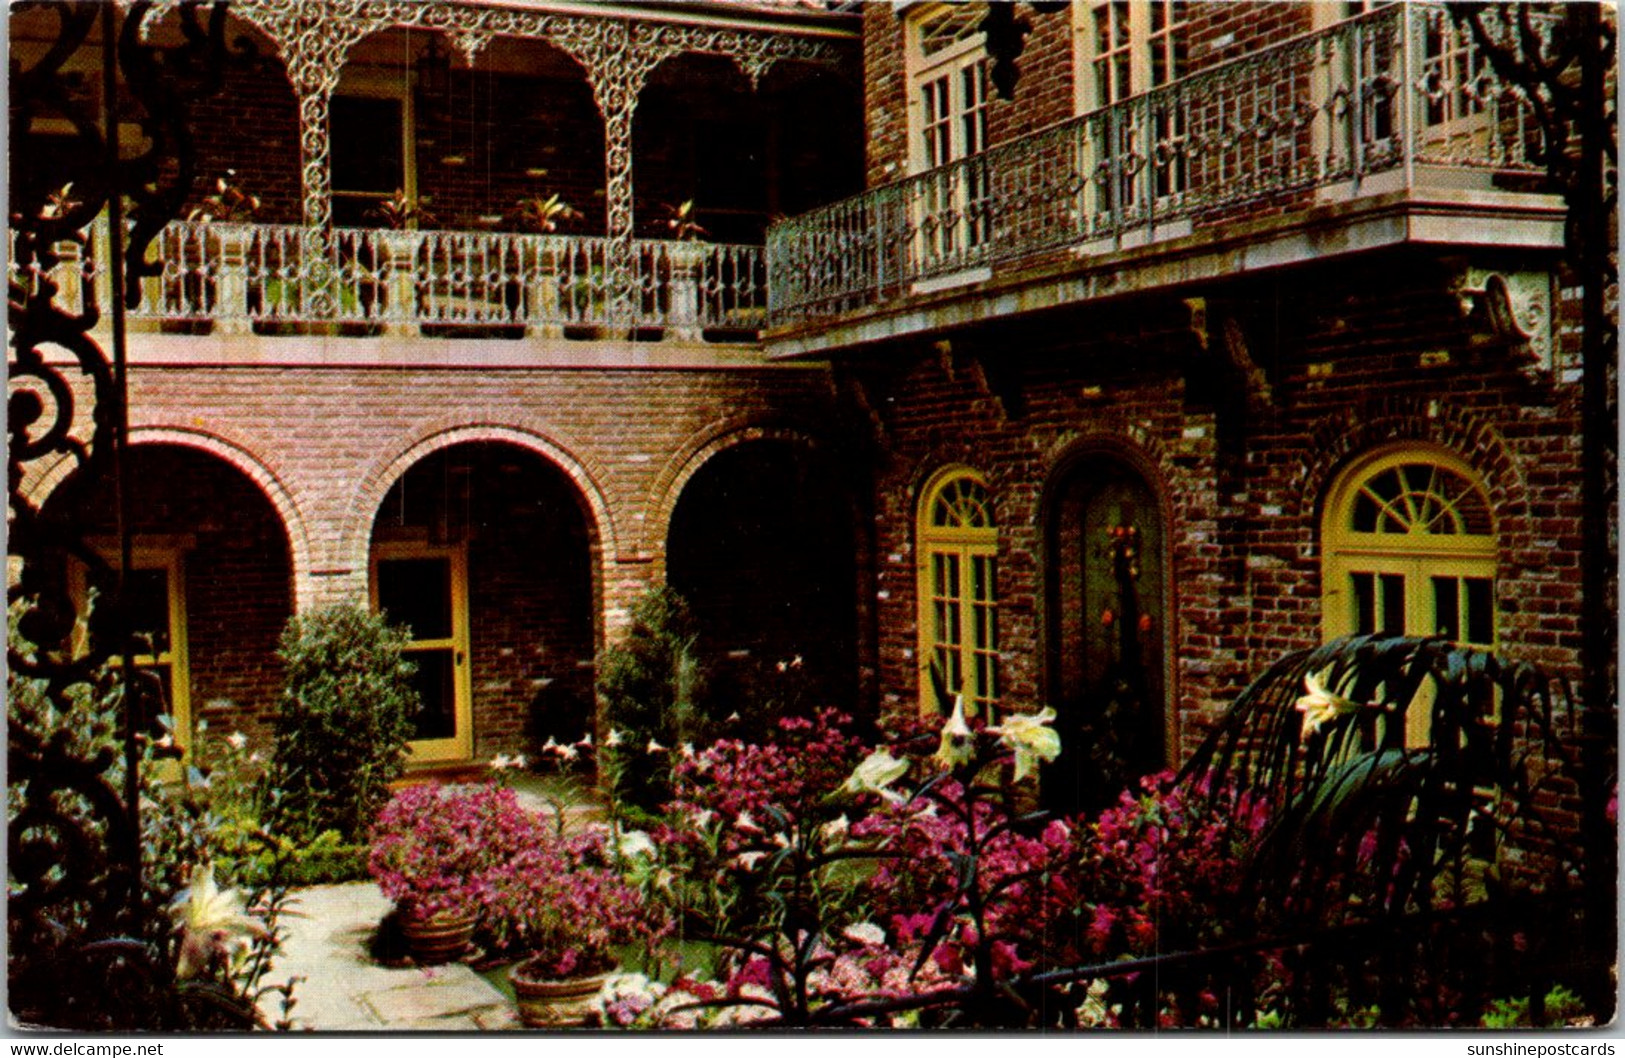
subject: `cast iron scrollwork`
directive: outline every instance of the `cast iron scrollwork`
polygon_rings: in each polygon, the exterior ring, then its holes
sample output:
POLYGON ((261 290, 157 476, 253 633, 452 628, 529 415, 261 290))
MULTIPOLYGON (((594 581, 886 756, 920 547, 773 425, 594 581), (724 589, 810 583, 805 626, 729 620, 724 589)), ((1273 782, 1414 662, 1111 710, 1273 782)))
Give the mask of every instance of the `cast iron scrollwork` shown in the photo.
MULTIPOLYGON (((82 0, 18 5, 12 9, 10 121, 13 137, 9 223, 12 257, 8 278, 8 416, 9 642, 13 719, 8 738, 9 784, 14 796, 8 830, 9 928, 13 965, 26 952, 43 961, 85 955, 103 937, 144 935, 151 910, 142 907, 140 839, 131 726, 125 725, 123 767, 109 732, 79 731, 61 722, 90 697, 133 712, 153 691, 132 677, 119 692, 107 685, 106 662, 136 650, 126 634, 79 634, 80 621, 66 571, 74 561, 86 568, 88 582, 115 586, 101 601, 118 614, 116 563, 86 539, 93 497, 118 494, 124 421, 122 325, 113 326, 113 356, 104 347, 103 317, 120 313, 93 282, 99 260, 121 275, 124 305, 137 304, 145 276, 159 274, 148 250, 189 194, 194 170, 183 101, 217 86, 225 47, 225 4, 160 6, 146 0, 124 5, 82 0), (176 43, 153 43, 150 30, 162 18, 176 43)), ((13 974, 13 1012, 44 1017, 13 974)), ((89 1025, 99 1016, 56 999, 50 1013, 89 1025)), ((127 620, 98 623, 128 629, 127 620)))

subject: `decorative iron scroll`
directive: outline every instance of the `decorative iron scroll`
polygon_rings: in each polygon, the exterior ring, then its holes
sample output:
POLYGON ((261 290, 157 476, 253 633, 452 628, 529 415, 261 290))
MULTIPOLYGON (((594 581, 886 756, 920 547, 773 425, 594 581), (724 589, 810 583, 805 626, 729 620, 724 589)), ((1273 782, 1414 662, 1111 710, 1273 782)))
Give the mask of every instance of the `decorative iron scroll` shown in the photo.
MULTIPOLYGON (((732 59, 755 86, 773 62, 791 60, 836 64, 842 53, 838 42, 825 38, 796 36, 783 31, 666 23, 422 0, 238 0, 232 11, 264 31, 277 45, 300 104, 303 212, 307 260, 326 260, 331 201, 328 111, 350 48, 370 34, 396 26, 446 33, 469 64, 497 35, 543 40, 565 52, 585 70, 604 123, 609 286, 615 293, 610 316, 623 321, 632 315, 634 251, 632 116, 649 74, 666 58, 686 52, 721 55, 732 59)), ((317 311, 332 301, 332 293, 317 284, 317 311)))
MULTIPOLYGON (((91 334, 105 311, 89 277, 103 262, 124 279, 121 295, 129 305, 140 297, 140 278, 159 267, 147 261, 148 247, 185 200, 193 170, 183 100, 216 88, 224 48, 225 5, 182 5, 175 10, 181 44, 159 47, 146 40, 147 23, 164 13, 145 0, 118 7, 94 0, 17 5, 10 17, 55 20, 39 54, 12 40, 11 120, 14 142, 9 223, 13 259, 8 282, 8 521, 10 556, 8 603, 14 621, 7 654, 14 680, 25 681, 30 698, 63 714, 88 691, 111 655, 133 653, 121 632, 76 637, 77 612, 65 576, 71 560, 87 566, 93 579, 114 585, 112 612, 120 610, 114 566, 85 539, 92 495, 118 492, 124 411, 118 326, 113 359, 91 334), (101 57, 100 87, 69 68, 77 53, 101 57), (30 143, 46 124, 72 130, 66 142, 30 143), (87 232, 105 210, 111 219, 105 244, 96 245, 87 232), (47 505, 32 487, 46 475, 60 482, 47 505), (137 136, 119 136, 114 121, 139 125, 137 136)), ((77 749, 80 732, 11 725, 8 782, 23 793, 7 832, 12 954, 57 943, 61 908, 76 906, 92 937, 139 931, 139 820, 134 788, 134 742, 127 724, 122 791, 116 756, 77 749)), ((123 689, 126 712, 140 708, 133 681, 123 689)), ((117 618, 105 627, 123 630, 129 622, 117 618)))

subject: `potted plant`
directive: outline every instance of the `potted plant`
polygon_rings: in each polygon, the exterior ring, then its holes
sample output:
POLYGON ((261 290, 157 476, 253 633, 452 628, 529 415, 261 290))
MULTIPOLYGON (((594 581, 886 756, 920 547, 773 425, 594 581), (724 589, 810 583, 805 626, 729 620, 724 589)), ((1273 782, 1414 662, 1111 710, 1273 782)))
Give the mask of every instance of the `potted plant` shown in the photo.
POLYGON ((561 223, 581 218, 581 214, 562 199, 558 193, 544 196, 539 193, 520 199, 515 205, 515 217, 524 230, 540 234, 554 234, 561 223))
POLYGON ((448 961, 462 955, 487 910, 496 877, 513 863, 523 859, 528 850, 545 841, 545 829, 538 817, 521 806, 513 790, 489 784, 445 787, 423 784, 399 790, 379 815, 373 830, 367 867, 386 897, 395 903, 402 929, 417 961, 427 963, 448 961))
POLYGON ((489 918, 496 944, 526 953, 508 972, 522 1019, 529 1026, 553 1028, 586 1025, 595 1015, 595 999, 606 980, 616 972, 622 958, 638 950, 649 951, 666 929, 661 913, 644 905, 642 894, 611 865, 606 830, 597 829, 568 839, 557 835, 527 850, 494 876, 489 918))

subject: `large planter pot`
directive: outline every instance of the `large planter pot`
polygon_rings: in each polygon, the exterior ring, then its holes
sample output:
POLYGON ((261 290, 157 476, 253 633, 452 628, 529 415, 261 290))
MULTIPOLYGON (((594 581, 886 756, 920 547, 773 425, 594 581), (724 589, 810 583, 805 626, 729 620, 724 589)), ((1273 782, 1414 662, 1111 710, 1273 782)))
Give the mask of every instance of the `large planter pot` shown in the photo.
POLYGON ((402 909, 400 916, 401 929, 414 960, 422 964, 437 964, 455 960, 468 950, 476 922, 475 914, 465 911, 439 911, 427 915, 408 909, 402 909))
POLYGON ((612 970, 595 975, 562 979, 550 979, 540 976, 531 961, 517 964, 509 969, 509 979, 515 993, 520 1019, 526 1026, 536 1028, 565 1028, 594 1026, 598 1021, 597 997, 605 982, 616 972, 612 970))

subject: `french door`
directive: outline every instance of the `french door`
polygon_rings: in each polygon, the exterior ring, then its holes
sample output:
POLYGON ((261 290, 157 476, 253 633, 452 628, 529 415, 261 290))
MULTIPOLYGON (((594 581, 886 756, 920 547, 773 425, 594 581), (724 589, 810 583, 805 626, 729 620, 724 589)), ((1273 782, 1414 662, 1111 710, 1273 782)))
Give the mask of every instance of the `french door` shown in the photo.
POLYGON ((406 655, 416 665, 414 684, 422 704, 414 718, 410 751, 413 762, 468 760, 472 754, 471 683, 470 679, 466 555, 464 548, 415 543, 378 544, 373 550, 371 583, 373 607, 385 613, 392 624, 406 626, 411 639, 406 655))

